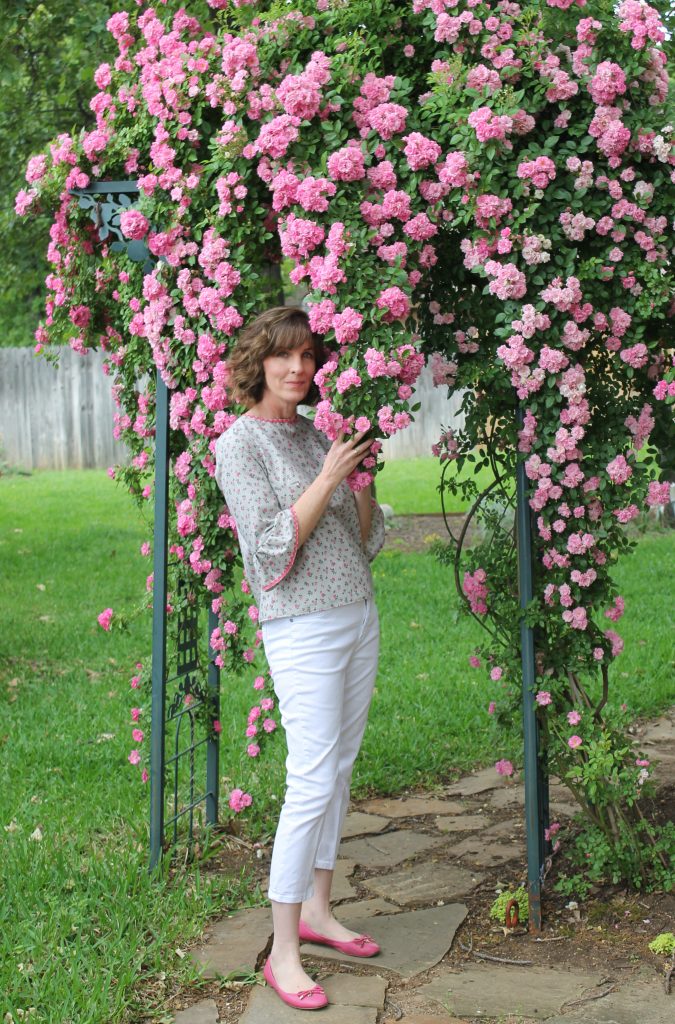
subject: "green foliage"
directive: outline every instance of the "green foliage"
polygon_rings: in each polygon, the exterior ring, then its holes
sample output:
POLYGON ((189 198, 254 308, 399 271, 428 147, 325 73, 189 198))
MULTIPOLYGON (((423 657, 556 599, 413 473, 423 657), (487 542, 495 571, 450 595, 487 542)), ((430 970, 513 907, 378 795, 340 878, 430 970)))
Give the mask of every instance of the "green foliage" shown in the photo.
POLYGON ((526 889, 522 886, 514 890, 511 888, 502 892, 493 903, 490 909, 490 917, 497 920, 503 925, 506 923, 506 908, 508 903, 512 900, 517 901, 519 916, 519 921, 522 923, 527 921, 529 916, 529 898, 526 889))
POLYGON ((10 0, 2 6, 3 59, 0 65, 0 235, 3 240, 3 272, 0 284, 0 346, 25 346, 33 343, 33 334, 44 306, 44 279, 49 267, 45 259, 50 219, 45 214, 29 220, 17 220, 14 213, 14 196, 26 184, 24 177, 27 158, 40 152, 57 134, 93 125, 94 117, 88 105, 93 91, 93 71, 106 55, 114 57, 114 48, 105 27, 106 21, 119 7, 118 0, 89 0, 86 7, 63 0, 10 0))
POLYGON ((585 820, 580 832, 566 849, 567 858, 577 870, 570 873, 561 873, 554 887, 557 892, 582 899, 588 895, 594 885, 626 883, 638 890, 671 892, 675 887, 675 863, 672 858, 675 851, 675 823, 669 822, 656 831, 645 819, 632 822, 625 817, 617 822, 612 833, 585 820))
POLYGON ((653 940, 649 944, 649 950, 657 954, 669 956, 675 953, 675 934, 671 932, 665 932, 660 934, 653 940))

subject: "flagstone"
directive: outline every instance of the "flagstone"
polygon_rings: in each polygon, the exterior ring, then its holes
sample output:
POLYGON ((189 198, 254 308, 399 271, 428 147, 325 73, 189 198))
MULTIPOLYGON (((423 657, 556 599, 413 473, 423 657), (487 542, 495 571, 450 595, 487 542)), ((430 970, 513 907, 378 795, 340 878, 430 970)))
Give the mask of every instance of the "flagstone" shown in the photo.
POLYGON ((464 777, 446 789, 445 793, 450 796, 471 796, 491 790, 500 789, 506 785, 496 772, 493 766, 464 777))
MULTIPOLYGON (((451 946, 457 929, 468 913, 466 906, 454 903, 420 910, 403 912, 393 915, 384 915, 372 918, 368 924, 368 933, 382 948, 381 954, 367 960, 345 955, 329 947, 307 944, 302 945, 302 952, 317 957, 355 963, 392 971, 407 979, 428 969, 438 963, 451 946)), ((348 927, 359 932, 360 923, 347 918, 344 923, 348 927)))
POLYGON ((177 1012, 174 1019, 174 1024, 218 1024, 219 1020, 219 1013, 218 1008, 214 1000, 210 999, 206 999, 184 1010, 177 1012))
POLYGON ((399 830, 376 836, 356 839, 341 843, 340 854, 365 867, 376 867, 393 866, 430 849, 439 844, 438 837, 406 830, 399 830))
POLYGON ((451 815, 460 814, 465 810, 461 802, 423 796, 423 797, 384 798, 371 800, 362 804, 363 810, 392 818, 398 818, 429 815, 451 815))
POLYGON ((499 810, 504 809, 513 810, 517 806, 524 807, 524 787, 520 785, 516 785, 495 790, 489 793, 487 800, 490 809, 499 810))
POLYGON ((512 818, 490 825, 483 831, 482 836, 489 838, 513 838, 516 842, 524 839, 525 824, 524 817, 512 818))
POLYGON ((657 743, 663 742, 667 743, 672 742, 675 738, 675 723, 668 717, 663 717, 649 724, 645 730, 642 738, 642 742, 657 743))
POLYGON ((660 977, 651 973, 641 971, 637 976, 632 978, 605 997, 579 1006, 562 1006, 563 1015, 550 1018, 548 1024, 672 1024, 674 1016, 673 996, 666 996, 660 977))
POLYGON ((242 968, 254 968, 259 955, 264 950, 272 933, 272 920, 270 908, 254 908, 241 911, 214 923, 209 929, 205 944, 191 951, 192 958, 204 968, 203 975, 208 978, 227 974, 242 968))
MULTIPOLYGON (((375 1024, 378 1010, 383 1009, 387 985, 387 981, 378 975, 356 975, 342 973, 325 977, 318 976, 317 981, 324 989, 329 999, 329 1005, 321 1011, 321 1020, 326 1020, 333 1024, 375 1024)), ((299 1021, 307 1024, 306 1011, 292 1008, 282 1002, 271 988, 257 986, 253 991, 246 1011, 240 1019, 240 1024, 269 1024, 270 1020, 276 1024, 294 1024, 299 1021)))
MULTIPOLYGON (((239 1019, 240 1024, 307 1024, 307 1011, 293 1008, 282 1002, 278 995, 267 986, 256 986, 252 992, 246 1011, 239 1019)), ((376 1024, 378 1009, 374 1007, 349 1004, 330 1003, 319 1011, 321 1021, 331 1024, 376 1024)), ((323 983, 321 978, 318 983, 323 983)))
POLYGON ((490 820, 484 815, 461 815, 456 817, 437 817, 435 823, 439 830, 445 833, 469 832, 483 829, 490 820))
POLYGON ((347 814, 344 824, 341 838, 345 839, 368 834, 379 833, 389 825, 390 819, 381 815, 365 813, 359 811, 355 811, 347 814))
MULTIPOLYGON (((440 1015, 436 1014, 406 1014, 404 1020, 404 1024, 466 1024, 466 1021, 456 1017, 445 1014, 440 1015)), ((386 1018, 381 1024, 396 1024, 395 1018, 386 1018)))
MULTIPOLYGON (((579 997, 585 992, 596 987, 602 978, 599 974, 541 967, 516 968, 494 964, 467 965, 462 971, 453 972, 447 971, 416 991, 419 995, 439 1002, 446 1010, 459 1016, 480 1017, 503 1017, 509 1013, 544 1021, 559 1012, 565 1002, 579 997)), ((633 1019, 633 1024, 639 1019, 641 1024, 646 1024, 642 1017, 633 1019)))
POLYGON ((431 903, 440 900, 450 901, 468 894, 482 879, 482 875, 454 864, 426 862, 386 875, 381 875, 366 879, 361 883, 366 889, 403 906, 415 903, 431 903))
POLYGON ((331 1003, 336 1003, 345 1005, 374 1007, 383 1009, 388 982, 378 975, 354 975, 347 973, 341 973, 324 978, 321 983, 331 1003))
POLYGON ((391 914, 400 912, 400 908, 389 902, 381 898, 374 898, 362 900, 356 902, 344 903, 335 909, 335 916, 342 921, 348 916, 350 920, 364 920, 382 914, 391 914))
POLYGON ((521 858, 523 854, 523 843, 504 843, 496 842, 491 839, 484 839, 484 833, 466 838, 448 850, 448 855, 460 858, 465 858, 481 867, 490 867, 500 865, 514 859, 521 858))
POLYGON ((571 816, 580 812, 581 808, 573 796, 568 788, 561 784, 550 785, 549 794, 549 798, 551 806, 558 811, 563 809, 571 816))
POLYGON ((336 862, 334 870, 331 891, 331 896, 332 900, 337 902, 343 900, 352 898, 356 895, 356 891, 353 887, 349 880, 355 869, 356 865, 355 861, 346 859, 339 858, 336 862))

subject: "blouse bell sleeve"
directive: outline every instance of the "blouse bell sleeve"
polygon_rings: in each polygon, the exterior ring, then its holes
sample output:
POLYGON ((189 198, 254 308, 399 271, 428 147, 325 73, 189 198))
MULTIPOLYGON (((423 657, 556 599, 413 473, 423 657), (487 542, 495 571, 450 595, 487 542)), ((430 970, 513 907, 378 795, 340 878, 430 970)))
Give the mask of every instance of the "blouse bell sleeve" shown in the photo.
POLYGON ((255 575, 263 591, 271 590, 289 573, 295 561, 299 544, 299 524, 294 507, 281 508, 264 466, 254 454, 241 445, 225 444, 216 446, 216 479, 235 522, 243 553, 247 553, 253 564, 255 575))
POLYGON ((371 524, 369 533, 364 545, 365 554, 369 561, 372 561, 383 547, 385 539, 385 524, 384 515, 381 508, 374 498, 371 502, 372 512, 371 524))

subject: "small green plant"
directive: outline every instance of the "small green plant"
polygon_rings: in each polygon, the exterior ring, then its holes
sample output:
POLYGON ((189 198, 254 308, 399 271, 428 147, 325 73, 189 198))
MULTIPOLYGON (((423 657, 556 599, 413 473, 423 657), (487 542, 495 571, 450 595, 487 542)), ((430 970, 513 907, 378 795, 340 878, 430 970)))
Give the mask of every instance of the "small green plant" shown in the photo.
POLYGON ((615 840, 611 842, 604 831, 594 823, 586 823, 582 831, 566 848, 567 861, 577 870, 569 874, 561 873, 554 887, 555 891, 564 895, 584 899, 594 884, 616 884, 626 879, 634 888, 649 891, 659 888, 670 893, 675 886, 675 872, 671 866, 672 852, 675 847, 675 824, 669 822, 660 829, 658 838, 654 838, 648 823, 640 821, 631 826, 619 820, 615 840))
POLYGON ((649 950, 656 954, 669 956, 675 954, 675 934, 671 932, 666 932, 658 935, 653 941, 649 943, 649 950))
POLYGON ((504 891, 497 897, 490 910, 490 917, 497 920, 504 926, 506 922, 506 908, 510 900, 516 900, 518 907, 518 916, 521 923, 528 920, 529 914, 529 902, 528 895, 524 887, 522 886, 515 890, 509 889, 504 891))

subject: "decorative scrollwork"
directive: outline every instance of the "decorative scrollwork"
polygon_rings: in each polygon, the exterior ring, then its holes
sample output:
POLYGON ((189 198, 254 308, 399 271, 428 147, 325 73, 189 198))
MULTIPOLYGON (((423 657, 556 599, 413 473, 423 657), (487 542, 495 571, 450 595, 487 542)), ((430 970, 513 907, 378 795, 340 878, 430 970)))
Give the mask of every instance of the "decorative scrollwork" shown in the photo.
POLYGON ((190 715, 205 703, 206 696, 205 691, 200 681, 190 674, 186 674, 180 681, 176 687, 172 700, 167 710, 166 719, 167 723, 178 717, 186 710, 190 715))
POLYGON ((91 210, 91 220, 97 228, 101 242, 112 240, 109 244, 111 252, 125 252, 132 262, 144 262, 144 272, 149 273, 156 262, 144 240, 128 239, 123 235, 120 224, 120 217, 123 212, 133 206, 138 194, 138 188, 134 180, 116 183, 106 183, 106 191, 100 191, 96 188, 72 189, 71 194, 80 198, 78 204, 81 209, 91 210))

